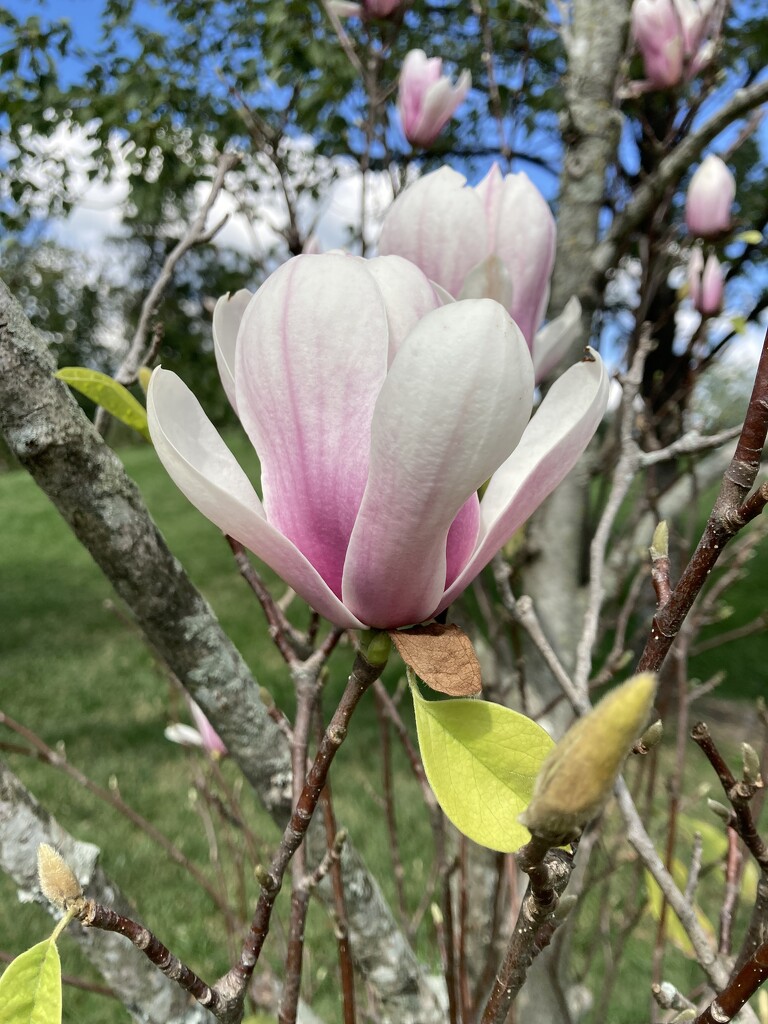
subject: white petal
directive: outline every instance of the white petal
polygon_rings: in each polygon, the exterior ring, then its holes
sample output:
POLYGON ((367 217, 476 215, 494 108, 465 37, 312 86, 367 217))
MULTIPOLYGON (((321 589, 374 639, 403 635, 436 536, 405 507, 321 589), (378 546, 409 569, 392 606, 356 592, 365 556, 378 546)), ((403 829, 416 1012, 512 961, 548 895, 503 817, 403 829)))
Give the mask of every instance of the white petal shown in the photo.
POLYGON ((214 309, 212 329, 215 356, 218 370, 227 397, 235 412, 237 412, 234 379, 235 353, 237 336, 243 314, 253 295, 250 291, 243 289, 233 294, 229 293, 218 300, 214 309))

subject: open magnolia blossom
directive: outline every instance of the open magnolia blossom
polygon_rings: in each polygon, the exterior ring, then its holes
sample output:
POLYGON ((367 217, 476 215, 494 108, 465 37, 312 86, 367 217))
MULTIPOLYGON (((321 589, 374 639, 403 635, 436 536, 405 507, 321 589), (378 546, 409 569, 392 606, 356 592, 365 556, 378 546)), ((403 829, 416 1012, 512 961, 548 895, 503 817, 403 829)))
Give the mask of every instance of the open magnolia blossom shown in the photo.
POLYGON ((581 328, 581 306, 575 297, 569 301, 561 315, 536 333, 545 315, 555 254, 556 225, 546 200, 524 172, 503 176, 496 163, 477 187, 468 187, 464 176, 447 165, 418 179, 395 200, 384 218, 379 244, 380 254, 397 254, 415 263, 427 276, 457 298, 493 298, 503 304, 519 327, 531 349, 537 381, 544 380, 572 345, 581 328))
POLYGON ((273 274, 252 298, 247 291, 219 300, 214 317, 214 341, 223 384, 261 461, 263 502, 188 388, 173 373, 157 368, 147 391, 149 424, 157 452, 175 482, 204 515, 259 556, 317 611, 339 626, 391 628, 422 622, 446 609, 572 468, 599 425, 607 403, 608 378, 597 355, 572 367, 553 385, 532 420, 533 367, 524 337, 500 304, 487 299, 442 303, 440 293, 414 265, 398 256, 369 260, 330 254, 296 256, 273 274), (476 492, 488 480, 482 501, 476 492))

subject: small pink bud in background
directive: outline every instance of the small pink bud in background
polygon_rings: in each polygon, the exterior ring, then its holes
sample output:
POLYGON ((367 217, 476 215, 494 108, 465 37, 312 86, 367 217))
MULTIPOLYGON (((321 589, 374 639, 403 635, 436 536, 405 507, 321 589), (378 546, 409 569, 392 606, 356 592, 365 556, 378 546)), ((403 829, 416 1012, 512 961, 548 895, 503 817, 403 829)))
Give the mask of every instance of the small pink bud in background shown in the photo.
POLYGON ((366 15, 370 18, 386 19, 392 16, 402 5, 402 0, 363 0, 363 8, 366 15))
POLYGON ((691 234, 704 238, 715 238, 729 231, 732 224, 732 205, 735 197, 736 185, 734 176, 719 156, 711 155, 704 160, 691 179, 686 198, 686 223, 691 234))
POLYGON ((197 703, 187 697, 187 702, 195 724, 196 728, 180 723, 176 723, 165 728, 165 735, 168 740, 182 745, 202 748, 210 755, 215 758, 227 757, 227 748, 197 703))
POLYGON ((648 88, 655 89, 672 88, 697 73, 711 58, 711 45, 705 37, 711 26, 712 0, 634 0, 631 11, 631 34, 642 56, 648 88))
POLYGON ((715 255, 711 254, 704 263, 701 249, 695 248, 691 254, 688 270, 689 293, 695 309, 704 317, 709 317, 718 315, 722 309, 724 293, 724 276, 721 264, 715 255))
POLYGON ((681 21, 673 0, 634 0, 631 11, 631 32, 643 59, 646 78, 653 88, 660 89, 674 87, 682 80, 684 56, 683 39, 681 21))
POLYGON ((448 76, 442 74, 442 58, 427 58, 425 52, 417 48, 407 54, 403 63, 399 81, 398 108, 404 133, 411 146, 425 148, 431 146, 456 109, 464 100, 471 86, 471 74, 466 70, 462 72, 455 87, 448 76))

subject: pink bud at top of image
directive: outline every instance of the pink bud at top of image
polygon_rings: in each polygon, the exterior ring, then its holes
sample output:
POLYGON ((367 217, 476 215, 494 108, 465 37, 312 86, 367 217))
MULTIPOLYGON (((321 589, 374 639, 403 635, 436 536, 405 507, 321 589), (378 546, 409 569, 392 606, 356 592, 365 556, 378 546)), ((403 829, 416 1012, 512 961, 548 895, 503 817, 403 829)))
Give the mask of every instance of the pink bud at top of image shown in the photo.
POLYGON ((682 28, 674 0, 634 0, 631 11, 631 28, 632 36, 642 56, 646 78, 653 88, 660 89, 673 87, 681 82, 683 75, 684 51, 682 28))
POLYGON ((442 74, 442 58, 428 58, 423 50, 415 49, 406 54, 400 73, 397 104, 404 133, 409 143, 415 147, 427 148, 432 145, 457 108, 464 100, 471 86, 471 75, 469 71, 462 71, 455 86, 449 76, 442 74))
POLYGON ((716 255, 710 254, 705 264, 701 250, 698 246, 691 254, 688 269, 689 294, 694 307, 704 318, 718 315, 722 311, 724 294, 724 275, 722 267, 716 255))
POLYGON ((732 206, 735 198, 736 186, 735 178, 721 158, 715 155, 708 155, 691 178, 686 197, 685 213, 687 226, 690 233, 703 238, 716 238, 729 231, 732 225, 732 206))
POLYGON ((384 19, 389 18, 401 8, 403 0, 363 0, 363 9, 367 17, 371 18, 384 19))
POLYGON ((642 57, 648 88, 661 90, 674 87, 697 72, 706 63, 705 56, 709 51, 707 36, 712 15, 712 0, 634 0, 631 10, 631 33, 642 57))
POLYGON ((252 297, 245 290, 219 300, 214 316, 214 341, 222 383, 260 460, 262 499, 186 385, 172 372, 156 368, 147 395, 148 420, 157 455, 183 494, 224 532, 250 549, 326 619, 344 628, 395 628, 432 619, 450 605, 571 470, 598 427, 608 402, 608 375, 596 353, 566 370, 549 390, 532 418, 535 373, 524 335, 499 303, 485 298, 453 302, 413 264, 396 255, 369 260, 340 254, 298 255, 275 271, 252 297))
POLYGON ((579 330, 581 309, 576 298, 567 304, 561 315, 539 331, 546 310, 555 255, 556 225, 546 199, 524 172, 503 175, 496 163, 475 188, 467 185, 465 176, 446 166, 419 178, 398 197, 385 215, 379 242, 380 254, 397 254, 417 264, 426 276, 457 298, 493 298, 502 303, 521 330, 532 353, 537 381, 547 375, 572 343, 579 330))

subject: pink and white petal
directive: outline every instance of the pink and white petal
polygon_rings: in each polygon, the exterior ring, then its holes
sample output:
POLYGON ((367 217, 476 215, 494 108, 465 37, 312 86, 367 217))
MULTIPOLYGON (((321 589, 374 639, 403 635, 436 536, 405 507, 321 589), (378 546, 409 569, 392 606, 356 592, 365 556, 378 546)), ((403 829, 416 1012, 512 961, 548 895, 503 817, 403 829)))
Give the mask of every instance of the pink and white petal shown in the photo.
POLYGON ((575 343, 581 332, 581 304, 576 296, 571 296, 560 315, 539 330, 534 337, 533 358, 537 384, 547 377, 567 354, 575 343))
POLYGON ((471 270, 465 279, 460 298, 491 298, 501 303, 507 310, 511 309, 513 301, 513 284, 503 263, 498 256, 492 254, 488 256, 471 270))
MULTIPOLYGON (((446 585, 446 540, 457 514, 517 443, 530 416, 533 388, 533 366, 522 335, 499 304, 486 299, 457 302, 429 313, 410 334, 394 361, 377 403, 373 418, 369 480, 351 538, 344 573, 343 590, 344 604, 374 627, 394 627, 422 621, 434 613, 446 585)), ((472 524, 471 505, 461 513, 469 517, 462 527, 472 524)))
POLYGON ((363 261, 340 255, 300 255, 290 260, 269 277, 248 306, 238 335, 235 376, 239 416, 261 460, 264 503, 267 519, 307 557, 336 595, 340 596, 344 556, 367 480, 371 421, 374 405, 387 373, 388 323, 381 291, 363 261))
POLYGON ((609 378, 597 353, 591 353, 590 360, 579 363, 569 369, 555 382, 532 419, 516 449, 492 477, 481 501, 481 528, 476 549, 463 571, 446 593, 439 606, 440 612, 455 600, 515 532, 531 515, 571 470, 593 436, 604 414, 608 402, 609 378))
POLYGON ((379 243, 379 253, 383 255, 396 254, 404 257, 417 265, 427 276, 454 296, 458 295, 468 272, 487 255, 488 249, 482 204, 474 189, 466 188, 464 176, 446 166, 417 180, 397 198, 385 216, 379 243))
POLYGON ((486 175, 475 188, 476 193, 482 201, 488 233, 488 252, 494 252, 496 245, 496 237, 498 229, 504 230, 504 226, 500 224, 499 216, 504 188, 505 178, 500 169, 498 163, 494 162, 486 175))
POLYGON ((166 727, 164 731, 164 735, 166 739, 172 742, 184 746, 201 748, 205 746, 202 737, 198 731, 191 726, 181 723, 175 723, 166 727))
POLYGON ((376 280, 384 301, 389 329, 389 350, 388 361, 390 365, 406 337, 426 313, 442 305, 442 297, 432 283, 416 265, 400 256, 391 255, 379 257, 365 261, 366 267, 376 280))
POLYGON ((523 171, 505 177, 497 215, 496 240, 493 249, 506 266, 515 290, 509 311, 531 346, 536 332, 545 314, 549 293, 549 282, 554 263, 556 238, 555 220, 544 197, 523 171))
POLYGON ((350 628, 358 628, 363 624, 346 609, 313 567, 296 547, 266 520, 261 503, 252 485, 191 392, 175 374, 158 368, 153 373, 147 395, 147 410, 150 431, 158 456, 173 480, 193 505, 224 532, 241 542, 266 563, 317 611, 335 624, 350 628))
POLYGON ((246 289, 242 289, 235 293, 228 293, 217 301, 213 314, 212 329, 215 357, 221 381, 228 399, 233 408, 237 413, 234 378, 235 353, 237 336, 244 311, 254 294, 246 289))
POLYGON ((473 492, 459 511, 451 524, 446 541, 446 568, 445 587, 450 586, 466 564, 475 548, 480 526, 480 503, 477 493, 473 492))
POLYGON ((431 144, 459 106, 464 100, 471 85, 471 75, 465 71, 455 87, 448 77, 443 76, 426 90, 419 116, 409 134, 409 140, 425 146, 431 144))

